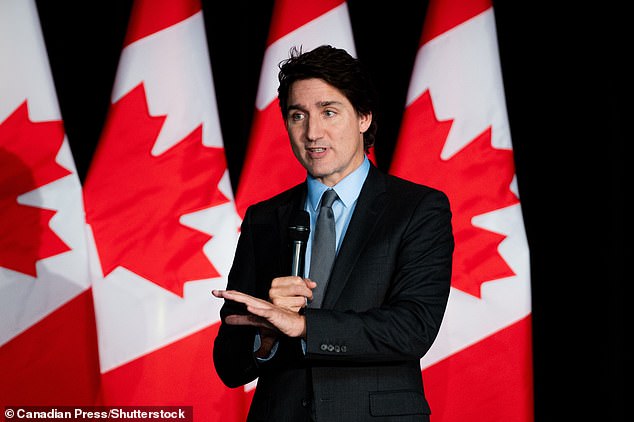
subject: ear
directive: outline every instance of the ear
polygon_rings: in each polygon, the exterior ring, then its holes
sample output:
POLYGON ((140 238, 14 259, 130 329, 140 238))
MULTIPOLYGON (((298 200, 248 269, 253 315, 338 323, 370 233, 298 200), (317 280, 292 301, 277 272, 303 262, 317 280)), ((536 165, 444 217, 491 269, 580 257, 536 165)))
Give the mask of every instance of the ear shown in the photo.
POLYGON ((366 113, 368 114, 363 114, 359 116, 359 129, 360 133, 365 133, 368 129, 369 128, 372 121, 372 113, 366 113))

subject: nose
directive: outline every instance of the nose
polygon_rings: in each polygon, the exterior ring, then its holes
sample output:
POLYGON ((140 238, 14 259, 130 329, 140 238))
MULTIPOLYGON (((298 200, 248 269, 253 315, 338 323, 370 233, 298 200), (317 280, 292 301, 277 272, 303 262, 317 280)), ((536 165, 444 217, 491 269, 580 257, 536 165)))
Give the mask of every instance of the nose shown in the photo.
POLYGON ((321 120, 318 116, 310 115, 307 120, 306 136, 309 141, 317 141, 323 137, 323 124, 321 120))

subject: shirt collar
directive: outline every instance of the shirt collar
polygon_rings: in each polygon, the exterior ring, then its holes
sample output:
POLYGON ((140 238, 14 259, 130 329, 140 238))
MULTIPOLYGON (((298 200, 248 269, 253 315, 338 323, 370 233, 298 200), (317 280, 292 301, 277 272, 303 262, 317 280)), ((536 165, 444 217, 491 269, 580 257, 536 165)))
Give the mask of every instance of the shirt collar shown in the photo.
MULTIPOLYGON (((332 187, 335 191, 345 207, 347 208, 353 205, 359 196, 361 189, 369 171, 370 165, 367 155, 360 166, 334 186, 332 187)), ((308 206, 316 212, 318 208, 322 194, 330 187, 323 184, 309 174, 307 176, 307 190, 308 206)))

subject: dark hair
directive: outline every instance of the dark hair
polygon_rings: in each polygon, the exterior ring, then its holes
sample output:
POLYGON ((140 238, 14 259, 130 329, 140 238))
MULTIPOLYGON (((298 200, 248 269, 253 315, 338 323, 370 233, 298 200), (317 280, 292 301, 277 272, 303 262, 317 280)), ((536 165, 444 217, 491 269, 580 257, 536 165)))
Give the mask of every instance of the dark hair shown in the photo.
POLYGON ((363 115, 373 113, 372 124, 364 134, 364 148, 367 152, 374 144, 377 127, 376 120, 377 98, 375 89, 369 75, 363 67, 360 61, 342 49, 335 48, 329 45, 323 45, 307 52, 302 52, 301 47, 293 47, 290 52, 290 57, 279 64, 280 70, 278 76, 279 81, 278 94, 279 103, 283 118, 287 118, 288 108, 288 95, 290 87, 295 81, 313 78, 319 78, 342 92, 350 102, 357 113, 363 115))

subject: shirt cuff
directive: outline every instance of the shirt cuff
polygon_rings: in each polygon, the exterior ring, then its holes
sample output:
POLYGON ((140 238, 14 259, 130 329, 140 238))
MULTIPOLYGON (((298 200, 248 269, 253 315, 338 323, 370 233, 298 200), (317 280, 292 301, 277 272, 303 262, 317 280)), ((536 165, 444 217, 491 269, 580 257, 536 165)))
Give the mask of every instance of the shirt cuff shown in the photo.
MULTIPOLYGON (((276 341, 273 346, 268 356, 263 358, 261 357, 256 357, 257 361, 260 362, 265 362, 271 359, 275 354, 277 350, 280 341, 276 341)), ((253 351, 255 353, 261 346, 261 340, 260 336, 259 331, 255 335, 253 351)), ((303 348, 305 349, 304 345, 303 348)))

